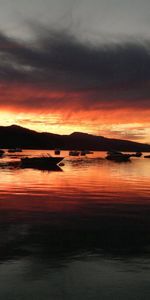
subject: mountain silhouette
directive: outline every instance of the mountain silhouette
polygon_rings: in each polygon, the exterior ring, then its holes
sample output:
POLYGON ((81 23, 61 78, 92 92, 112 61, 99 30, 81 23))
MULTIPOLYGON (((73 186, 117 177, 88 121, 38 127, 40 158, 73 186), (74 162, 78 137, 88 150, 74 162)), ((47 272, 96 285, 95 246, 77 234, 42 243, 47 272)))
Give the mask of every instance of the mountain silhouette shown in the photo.
POLYGON ((141 151, 150 152, 150 145, 131 141, 127 140, 114 139, 106 138, 102 136, 97 136, 85 133, 79 132, 75 132, 69 135, 62 135, 44 132, 40 133, 17 125, 12 125, 5 127, 0 125, 0 147, 5 149, 6 148, 12 148, 37 149, 53 149, 57 148, 69 150, 74 149, 102 150, 103 151, 111 150, 130 151, 141 151))

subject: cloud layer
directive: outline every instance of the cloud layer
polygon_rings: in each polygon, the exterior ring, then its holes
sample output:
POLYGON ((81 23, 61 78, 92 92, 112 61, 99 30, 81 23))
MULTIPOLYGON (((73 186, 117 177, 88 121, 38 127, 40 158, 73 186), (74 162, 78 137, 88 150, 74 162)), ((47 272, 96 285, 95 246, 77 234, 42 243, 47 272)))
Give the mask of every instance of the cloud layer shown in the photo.
POLYGON ((105 109, 118 109, 123 108, 146 109, 150 109, 150 45, 149 41, 140 41, 106 44, 108 45, 84 43, 80 41, 72 35, 64 31, 58 31, 37 27, 34 41, 31 45, 19 40, 11 39, 3 33, 0 34, 0 87, 1 91, 0 104, 3 107, 6 101, 8 106, 36 109, 40 108, 55 109, 62 107, 66 110, 72 107, 76 110, 105 109))

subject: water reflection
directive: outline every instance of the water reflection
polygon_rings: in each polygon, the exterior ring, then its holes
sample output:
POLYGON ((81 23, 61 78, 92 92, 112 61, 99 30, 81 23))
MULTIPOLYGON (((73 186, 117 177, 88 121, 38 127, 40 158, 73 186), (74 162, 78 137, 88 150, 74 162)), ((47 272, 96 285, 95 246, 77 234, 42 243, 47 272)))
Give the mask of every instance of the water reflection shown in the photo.
POLYGON ((2 168, 0 174, 0 273, 0 291, 1 299, 55 299, 111 299, 115 298, 122 299, 149 299, 150 293, 149 283, 150 267, 150 257, 149 253, 150 245, 150 194, 149 185, 150 171, 148 162, 143 159, 133 159, 132 163, 119 165, 104 160, 102 153, 98 153, 92 158, 74 159, 66 158, 64 163, 63 172, 43 172, 39 170, 12 168, 2 168))

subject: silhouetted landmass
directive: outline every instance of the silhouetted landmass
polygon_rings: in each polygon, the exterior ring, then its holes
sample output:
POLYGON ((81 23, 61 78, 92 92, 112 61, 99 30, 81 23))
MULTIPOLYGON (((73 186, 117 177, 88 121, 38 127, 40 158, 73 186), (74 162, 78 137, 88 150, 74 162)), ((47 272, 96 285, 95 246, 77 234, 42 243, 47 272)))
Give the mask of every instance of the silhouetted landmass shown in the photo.
POLYGON ((14 148, 19 147, 17 148, 32 149, 53 149, 58 148, 66 150, 70 149, 82 149, 106 151, 111 149, 123 151, 141 151, 150 152, 150 145, 135 142, 126 140, 113 139, 107 138, 100 136, 96 136, 89 134, 77 132, 73 133, 69 135, 61 135, 49 133, 44 133, 46 132, 41 133, 28 129, 15 125, 6 127, 0 126, 0 148, 14 148))

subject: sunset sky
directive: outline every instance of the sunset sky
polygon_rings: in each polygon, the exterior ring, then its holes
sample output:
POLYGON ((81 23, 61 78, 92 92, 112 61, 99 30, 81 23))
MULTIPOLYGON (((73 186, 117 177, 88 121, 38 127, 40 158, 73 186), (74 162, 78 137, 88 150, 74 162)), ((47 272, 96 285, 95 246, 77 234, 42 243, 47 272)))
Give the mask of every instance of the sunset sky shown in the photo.
POLYGON ((39 131, 45 131, 62 134, 67 134, 78 131, 118 138, 150 143, 150 17, 150 0, 144 0, 51 0, 0 0, 0 125, 7 125, 16 124, 39 131))

